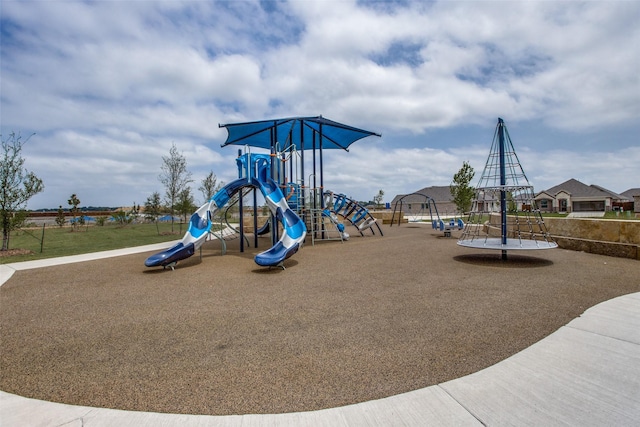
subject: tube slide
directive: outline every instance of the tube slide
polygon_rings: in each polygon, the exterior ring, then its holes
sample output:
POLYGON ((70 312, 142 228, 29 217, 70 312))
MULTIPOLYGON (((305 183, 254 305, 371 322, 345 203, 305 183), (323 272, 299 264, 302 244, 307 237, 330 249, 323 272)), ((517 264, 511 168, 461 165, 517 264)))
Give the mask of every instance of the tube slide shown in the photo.
POLYGON ((159 266, 172 268, 178 261, 192 256, 195 252, 204 242, 211 228, 211 218, 210 213, 212 202, 208 202, 202 206, 191 216, 188 229, 182 240, 177 244, 164 251, 149 257, 145 262, 145 266, 150 267, 159 266))
POLYGON ((272 213, 283 224, 283 233, 280 239, 272 248, 257 255, 254 261, 260 266, 283 266, 283 261, 296 253, 306 237, 306 227, 303 221, 289 207, 283 194, 277 185, 267 174, 270 168, 270 159, 268 155, 247 154, 237 159, 240 174, 244 176, 226 185, 212 197, 210 201, 199 208, 191 217, 188 230, 180 242, 164 251, 151 256, 145 261, 145 266, 150 267, 160 266, 173 268, 177 262, 193 255, 202 245, 211 229, 212 219, 217 209, 227 204, 233 195, 246 186, 256 187, 260 189, 272 213))
POLYGON ((275 182, 266 175, 268 167, 264 164, 259 170, 257 179, 255 181, 263 194, 268 205, 272 213, 283 225, 283 232, 281 238, 273 247, 266 251, 256 255, 255 261, 258 265, 265 266, 278 266, 283 267, 283 261, 296 253, 306 237, 306 227, 303 221, 294 211, 290 209, 283 194, 275 182))

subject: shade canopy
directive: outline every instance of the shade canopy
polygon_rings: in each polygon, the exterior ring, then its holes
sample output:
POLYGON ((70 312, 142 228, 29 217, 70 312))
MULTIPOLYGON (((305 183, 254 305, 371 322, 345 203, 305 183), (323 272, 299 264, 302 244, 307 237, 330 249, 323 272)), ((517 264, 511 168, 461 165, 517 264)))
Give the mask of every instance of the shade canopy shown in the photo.
POLYGON ((360 139, 370 136, 382 136, 377 133, 356 128, 327 119, 320 116, 314 117, 296 117, 231 124, 220 124, 219 127, 227 128, 228 136, 222 147, 229 145, 245 145, 278 151, 304 150, 313 148, 330 149, 343 149, 347 151, 349 146, 360 139))

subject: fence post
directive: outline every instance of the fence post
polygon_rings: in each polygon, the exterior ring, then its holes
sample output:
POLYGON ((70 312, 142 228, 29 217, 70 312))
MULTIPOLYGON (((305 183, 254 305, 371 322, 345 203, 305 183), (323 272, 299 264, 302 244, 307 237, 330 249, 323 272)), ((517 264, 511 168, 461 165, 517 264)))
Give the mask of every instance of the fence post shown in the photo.
POLYGON ((45 223, 43 223, 42 233, 40 253, 43 253, 43 247, 45 232, 45 223))

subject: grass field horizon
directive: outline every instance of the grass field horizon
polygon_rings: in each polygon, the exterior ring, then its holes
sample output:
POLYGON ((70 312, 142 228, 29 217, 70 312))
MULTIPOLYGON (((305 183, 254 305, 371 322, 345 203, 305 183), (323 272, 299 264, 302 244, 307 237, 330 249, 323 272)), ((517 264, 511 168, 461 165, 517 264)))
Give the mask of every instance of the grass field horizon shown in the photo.
POLYGON ((22 252, 29 251, 29 253, 21 253, 12 255, 0 253, 0 264, 19 262, 96 252, 174 241, 182 237, 187 228, 187 224, 181 223, 175 223, 172 231, 171 223, 161 223, 157 225, 152 223, 122 225, 108 224, 103 226, 91 225, 78 226, 76 229, 68 225, 61 227, 53 225, 16 230, 11 233, 8 252, 12 254, 19 250, 22 252), (41 242, 44 232, 44 238, 41 251, 41 242))
MULTIPOLYGON (((175 222, 172 229, 171 222, 159 222, 157 223, 133 223, 124 225, 111 223, 100 225, 93 224, 74 227, 68 224, 62 227, 50 224, 44 226, 34 226, 12 231, 9 240, 9 251, 0 251, 0 264, 4 264, 74 255, 140 246, 177 240, 182 238, 189 224, 182 222, 175 222), (41 252, 41 242, 44 233, 44 238, 41 252)), ((608 212, 599 219, 614 220, 640 220, 634 216, 621 215, 617 212, 608 212)), ((543 217, 566 217, 566 214, 543 214, 543 217)))

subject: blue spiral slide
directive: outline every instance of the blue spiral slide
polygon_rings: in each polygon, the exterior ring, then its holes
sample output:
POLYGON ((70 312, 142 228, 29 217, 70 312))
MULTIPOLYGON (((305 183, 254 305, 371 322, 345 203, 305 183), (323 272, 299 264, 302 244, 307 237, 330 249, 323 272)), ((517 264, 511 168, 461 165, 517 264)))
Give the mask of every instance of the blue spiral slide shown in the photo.
POLYGON ((240 178, 226 185, 192 215, 189 222, 189 227, 183 239, 175 245, 159 253, 150 256, 145 262, 145 266, 150 267, 160 266, 173 268, 177 262, 193 255, 202 245, 205 241, 212 225, 211 219, 217 210, 223 208, 237 192, 246 187, 251 187, 260 189, 271 212, 283 224, 283 232, 281 238, 273 247, 255 256, 255 262, 261 266, 283 266, 283 261, 296 253, 304 241, 306 234, 306 226, 300 217, 290 209, 282 192, 274 181, 269 177, 270 165, 270 159, 269 155, 253 154, 245 154, 237 159, 240 178))

